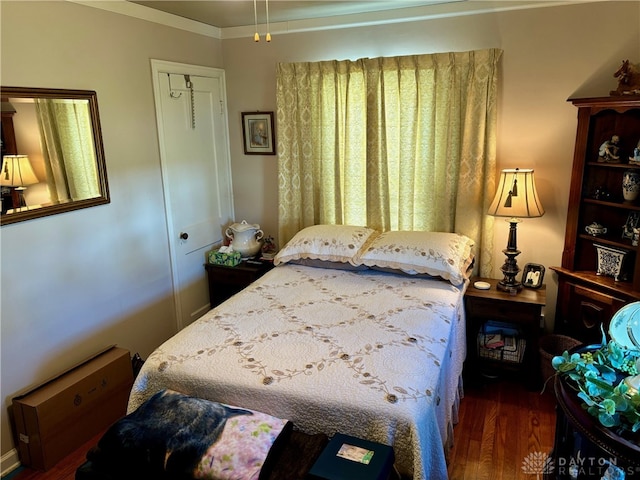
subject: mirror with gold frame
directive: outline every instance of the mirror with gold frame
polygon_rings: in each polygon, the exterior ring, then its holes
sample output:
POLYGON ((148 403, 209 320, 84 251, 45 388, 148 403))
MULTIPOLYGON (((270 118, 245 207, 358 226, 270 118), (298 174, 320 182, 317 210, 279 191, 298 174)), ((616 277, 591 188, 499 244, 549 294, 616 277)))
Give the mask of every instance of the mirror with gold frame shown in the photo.
POLYGON ((1 86, 2 114, 2 167, 0 171, 0 184, 2 204, 0 216, 0 224, 4 225, 108 203, 110 199, 98 108, 96 91, 13 87, 1 86))

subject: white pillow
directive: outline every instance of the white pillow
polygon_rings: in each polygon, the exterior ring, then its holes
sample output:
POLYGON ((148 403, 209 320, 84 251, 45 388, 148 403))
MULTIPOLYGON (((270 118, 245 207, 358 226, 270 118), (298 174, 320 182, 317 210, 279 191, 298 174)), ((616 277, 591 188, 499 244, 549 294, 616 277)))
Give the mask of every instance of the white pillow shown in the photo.
POLYGON ((441 277, 454 285, 461 285, 469 276, 474 257, 472 250, 474 243, 471 239, 461 234, 441 232, 407 231, 392 231, 379 234, 354 260, 354 265, 363 265, 374 268, 381 268, 398 270, 410 275, 425 274, 441 277))
POLYGON ((367 246, 373 238, 378 235, 377 231, 367 227, 343 225, 330 225, 326 224, 312 226, 305 228, 296 234, 274 258, 274 265, 291 262, 305 263, 304 260, 319 260, 327 262, 327 267, 331 269, 331 262, 340 263, 343 268, 346 264, 353 265, 353 259, 362 248, 367 246))

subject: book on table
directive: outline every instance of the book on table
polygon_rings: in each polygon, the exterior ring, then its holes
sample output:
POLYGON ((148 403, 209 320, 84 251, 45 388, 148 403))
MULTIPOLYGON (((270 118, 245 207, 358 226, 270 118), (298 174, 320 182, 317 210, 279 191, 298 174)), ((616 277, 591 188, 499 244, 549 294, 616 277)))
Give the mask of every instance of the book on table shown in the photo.
POLYGON ((334 435, 312 467, 307 477, 310 480, 386 480, 390 477, 395 459, 393 448, 390 446, 338 433, 334 435))

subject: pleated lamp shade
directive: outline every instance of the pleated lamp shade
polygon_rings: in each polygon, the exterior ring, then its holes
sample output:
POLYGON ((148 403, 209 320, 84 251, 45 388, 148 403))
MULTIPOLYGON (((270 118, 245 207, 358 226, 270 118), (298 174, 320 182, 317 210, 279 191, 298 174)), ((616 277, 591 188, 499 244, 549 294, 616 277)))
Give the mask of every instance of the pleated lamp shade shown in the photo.
POLYGON ((502 170, 497 191, 493 201, 488 210, 489 215, 504 217, 523 218, 540 217, 545 213, 538 196, 536 189, 533 169, 520 169, 516 168, 502 170))
POLYGON ((19 187, 40 183, 33 170, 27 155, 4 155, 3 160, 2 169, 0 173, 0 185, 4 186, 19 187))

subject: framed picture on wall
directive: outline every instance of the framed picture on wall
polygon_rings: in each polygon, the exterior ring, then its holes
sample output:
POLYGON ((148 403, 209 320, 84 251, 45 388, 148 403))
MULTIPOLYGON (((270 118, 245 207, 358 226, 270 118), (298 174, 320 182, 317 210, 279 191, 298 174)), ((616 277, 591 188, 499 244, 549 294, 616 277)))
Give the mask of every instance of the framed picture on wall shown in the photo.
POLYGON ((242 112, 243 139, 244 143, 244 153, 247 155, 275 155, 275 138, 273 126, 273 112, 242 112))

